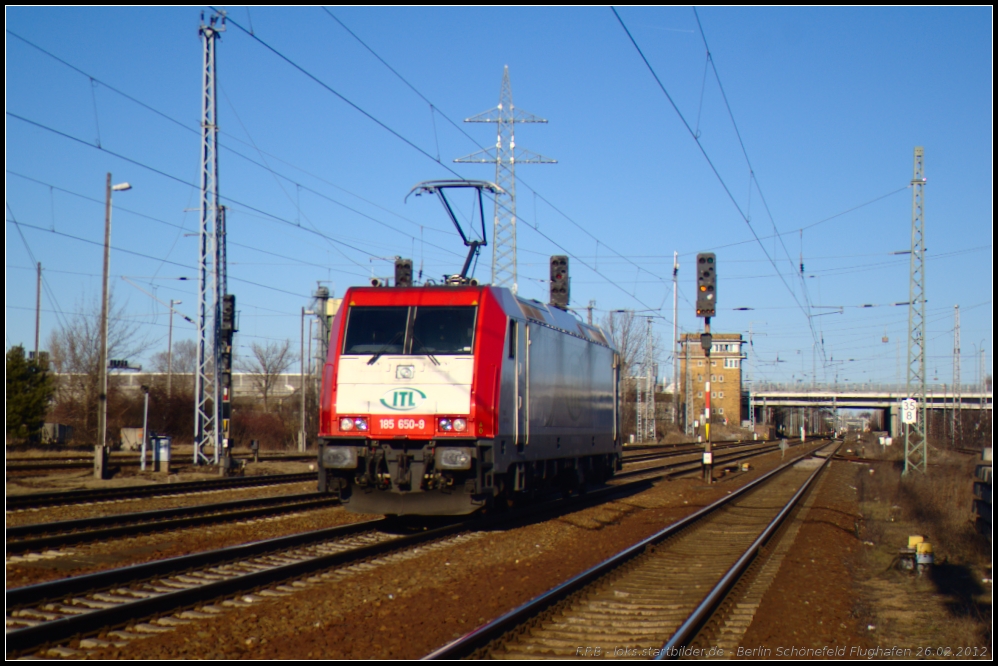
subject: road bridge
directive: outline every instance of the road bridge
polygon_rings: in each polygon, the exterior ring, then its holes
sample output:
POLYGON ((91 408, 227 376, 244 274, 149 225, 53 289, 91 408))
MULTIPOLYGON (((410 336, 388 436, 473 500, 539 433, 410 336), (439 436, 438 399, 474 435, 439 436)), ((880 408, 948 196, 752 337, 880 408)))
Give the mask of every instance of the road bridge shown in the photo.
MULTIPOLYGON (((795 423, 790 431, 796 433, 802 421, 809 431, 820 426, 821 413, 833 413, 841 409, 856 409, 879 412, 880 429, 887 429, 893 437, 902 432, 900 420, 900 403, 909 396, 905 386, 882 384, 805 385, 801 384, 754 383, 749 386, 747 392, 748 407, 757 423, 788 426, 781 421, 788 419, 795 423)), ((926 386, 926 409, 935 412, 992 410, 992 389, 983 390, 980 385, 961 385, 959 392, 953 386, 932 384, 926 386)))

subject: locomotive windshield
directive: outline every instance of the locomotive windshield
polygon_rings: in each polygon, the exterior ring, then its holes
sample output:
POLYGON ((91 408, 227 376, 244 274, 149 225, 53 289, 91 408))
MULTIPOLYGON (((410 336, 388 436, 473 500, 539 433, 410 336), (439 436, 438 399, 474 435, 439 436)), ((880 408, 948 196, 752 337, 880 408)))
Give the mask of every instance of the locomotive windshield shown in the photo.
POLYGON ((472 354, 476 307, 427 307, 423 306, 416 308, 413 326, 411 350, 411 354, 472 354))
POLYGON ((359 307, 355 306, 350 309, 349 320, 345 337, 344 354, 363 354, 367 353, 378 354, 399 354, 403 352, 409 307, 359 307))
POLYGON ((401 355, 449 355, 472 354, 473 350, 476 306, 411 306, 351 306, 349 314, 343 350, 344 355, 373 354, 379 356, 383 354, 401 355))

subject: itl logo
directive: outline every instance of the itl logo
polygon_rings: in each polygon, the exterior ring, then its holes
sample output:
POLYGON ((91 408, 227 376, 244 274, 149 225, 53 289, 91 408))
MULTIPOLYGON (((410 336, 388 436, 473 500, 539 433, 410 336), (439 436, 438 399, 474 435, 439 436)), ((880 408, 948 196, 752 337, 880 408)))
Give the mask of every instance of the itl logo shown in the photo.
POLYGON ((384 394, 380 401, 382 405, 390 409, 398 411, 410 411, 421 405, 426 398, 426 394, 418 389, 409 387, 404 387, 391 390, 384 394))

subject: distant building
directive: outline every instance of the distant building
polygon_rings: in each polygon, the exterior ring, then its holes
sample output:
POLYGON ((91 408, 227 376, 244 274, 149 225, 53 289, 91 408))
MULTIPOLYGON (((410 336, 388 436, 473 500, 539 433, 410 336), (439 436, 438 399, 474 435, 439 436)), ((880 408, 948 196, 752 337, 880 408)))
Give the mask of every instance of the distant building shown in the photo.
POLYGON ((740 333, 713 333, 711 353, 709 362, 700 344, 700 333, 683 334, 680 342, 680 383, 678 390, 681 404, 680 419, 685 419, 687 403, 692 407, 689 419, 702 423, 706 404, 705 387, 707 380, 711 385, 711 399, 712 423, 725 422, 737 426, 741 426, 742 414, 742 378, 741 363, 744 357, 742 351, 743 339, 740 333))

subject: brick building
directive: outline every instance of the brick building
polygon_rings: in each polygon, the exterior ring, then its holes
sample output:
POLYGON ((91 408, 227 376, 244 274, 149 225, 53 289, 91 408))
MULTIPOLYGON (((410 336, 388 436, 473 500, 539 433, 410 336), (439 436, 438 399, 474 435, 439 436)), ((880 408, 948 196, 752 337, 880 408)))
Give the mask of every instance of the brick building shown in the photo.
POLYGON ((708 362, 700 343, 700 333, 689 333, 682 336, 679 349, 680 371, 680 383, 678 389, 681 404, 680 417, 684 423, 688 415, 690 423, 694 420, 702 423, 706 401, 704 393, 706 381, 711 381, 711 407, 713 423, 727 423, 737 426, 741 424, 742 415, 741 410, 742 377, 741 366, 743 358, 742 346, 744 342, 741 333, 713 333, 711 354, 708 362), (691 405, 691 410, 687 412, 687 404, 691 405))

